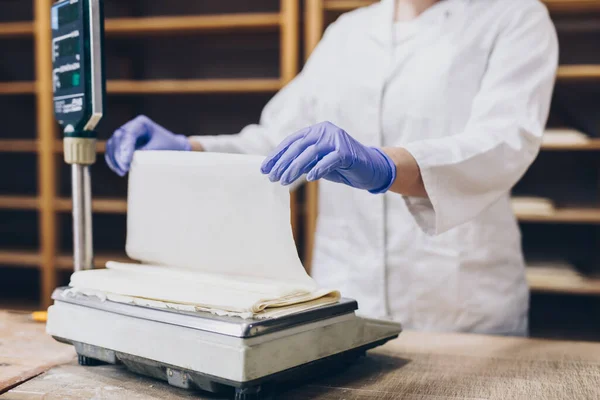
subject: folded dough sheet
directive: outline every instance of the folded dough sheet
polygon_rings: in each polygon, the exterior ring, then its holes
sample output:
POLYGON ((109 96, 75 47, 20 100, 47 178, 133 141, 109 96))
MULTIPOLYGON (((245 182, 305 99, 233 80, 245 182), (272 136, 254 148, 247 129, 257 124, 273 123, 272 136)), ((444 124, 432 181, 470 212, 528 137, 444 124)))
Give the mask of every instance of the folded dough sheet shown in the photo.
POLYGON ((307 275, 298 257, 290 224, 289 190, 271 182, 258 170, 263 158, 258 156, 188 152, 146 151, 135 153, 129 177, 126 253, 142 264, 107 263, 106 269, 75 272, 70 279, 75 291, 107 298, 111 300, 153 307, 208 311, 221 314, 264 318, 283 315, 339 300, 339 293, 333 290, 319 289, 313 279, 307 275))

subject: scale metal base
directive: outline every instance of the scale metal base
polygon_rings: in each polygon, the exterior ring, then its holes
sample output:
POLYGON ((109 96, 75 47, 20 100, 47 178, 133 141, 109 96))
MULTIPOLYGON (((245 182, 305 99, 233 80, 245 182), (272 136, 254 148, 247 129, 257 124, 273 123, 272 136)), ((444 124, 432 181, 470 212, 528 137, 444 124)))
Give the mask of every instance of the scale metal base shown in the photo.
POLYGON ((401 331, 400 323, 362 318, 355 315, 357 304, 355 300, 343 299, 337 304, 325 306, 283 317, 263 320, 216 316, 206 312, 186 312, 149 308, 119 303, 79 294, 64 293, 67 288, 57 288, 53 294, 54 305, 49 308, 47 332, 57 340, 74 345, 81 365, 93 365, 101 362, 124 365, 133 372, 163 380, 174 386, 187 389, 199 389, 217 393, 234 390, 236 399, 259 398, 264 386, 306 376, 315 371, 329 370, 334 366, 346 365, 370 349, 397 337, 401 331))

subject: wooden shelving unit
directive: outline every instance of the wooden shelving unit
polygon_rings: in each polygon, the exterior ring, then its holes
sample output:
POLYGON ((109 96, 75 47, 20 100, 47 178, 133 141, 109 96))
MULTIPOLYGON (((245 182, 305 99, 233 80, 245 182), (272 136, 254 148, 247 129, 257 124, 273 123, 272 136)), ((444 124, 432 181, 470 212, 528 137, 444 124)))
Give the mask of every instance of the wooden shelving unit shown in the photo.
MULTIPOLYGON (((35 81, 0 81, 0 96, 33 95, 36 103, 37 137, 33 139, 0 139, 0 157, 5 153, 29 153, 37 155, 38 173, 38 192, 35 196, 9 195, 0 195, 0 210, 30 210, 38 212, 40 247, 29 251, 0 250, 0 269, 4 264, 39 268, 41 272, 41 298, 43 307, 50 305, 50 296, 57 283, 57 270, 70 270, 72 266, 72 255, 59 253, 57 235, 59 214, 71 212, 71 198, 60 197, 58 189, 58 169, 61 164, 57 155, 63 153, 62 142, 55 128, 52 100, 50 15, 51 0, 33 0, 34 21, 0 22, 0 40, 8 40, 21 37, 31 37, 34 42, 35 56, 35 81)), ((109 80, 107 84, 108 95, 148 95, 209 94, 275 93, 293 79, 298 72, 299 22, 299 0, 280 0, 279 12, 233 13, 209 15, 156 16, 129 18, 108 18, 105 23, 106 35, 113 40, 131 37, 166 36, 184 36, 192 34, 204 34, 270 32, 279 32, 279 76, 271 78, 127 80, 109 80)), ((126 214, 127 205, 125 198, 94 198, 92 212, 102 214, 126 214)), ((127 261, 124 255, 98 253, 95 258, 96 266, 101 267, 110 259, 127 261)), ((105 150, 106 141, 98 141, 97 151, 102 154, 105 150)), ((295 211, 295 199, 291 205, 295 211)))
MULTIPOLYGON (((308 57, 319 41, 324 30, 327 13, 335 15, 375 3, 373 0, 305 0, 305 56, 308 57)), ((600 224, 600 204, 598 208, 567 208, 559 209, 551 215, 540 215, 521 213, 516 216, 521 223, 535 224, 559 224, 596 225, 600 224)), ((304 223, 304 241, 305 247, 304 262, 309 270, 312 259, 312 248, 316 226, 318 197, 318 186, 316 182, 312 182, 306 185, 304 223)), ((592 292, 600 295, 600 283, 596 281, 592 282, 584 281, 574 287, 561 287, 560 283, 553 283, 538 274, 528 272, 528 277, 533 291, 561 293, 571 293, 588 294, 592 292)), ((575 64, 560 66, 557 73, 557 82, 600 82, 600 65, 575 64)), ((600 12, 600 0, 544 0, 545 4, 553 15, 573 13, 600 12)), ((545 152, 587 152, 600 150, 600 139, 591 139, 585 143, 571 144, 544 144, 541 149, 545 152)))

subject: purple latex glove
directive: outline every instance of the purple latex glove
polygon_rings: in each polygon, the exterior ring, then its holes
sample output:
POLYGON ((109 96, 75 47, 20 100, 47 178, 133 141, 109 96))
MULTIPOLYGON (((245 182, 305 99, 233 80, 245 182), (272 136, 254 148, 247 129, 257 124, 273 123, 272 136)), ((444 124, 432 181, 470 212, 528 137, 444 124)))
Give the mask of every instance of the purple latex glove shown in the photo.
POLYGON ((134 150, 172 150, 187 151, 191 150, 191 145, 188 140, 184 135, 176 135, 154 122, 146 116, 140 115, 122 126, 114 132, 113 136, 109 139, 106 145, 105 159, 109 167, 120 176, 124 176, 129 170, 133 157, 134 150))
POLYGON ((299 131, 286 138, 262 163, 261 172, 269 175, 269 179, 273 182, 280 181, 284 185, 288 185, 307 172, 307 181, 313 181, 323 178, 334 182, 343 183, 356 188, 368 190, 372 193, 382 193, 388 190, 396 176, 396 167, 392 160, 380 149, 365 146, 354 139, 342 129, 329 122, 322 122, 299 131))

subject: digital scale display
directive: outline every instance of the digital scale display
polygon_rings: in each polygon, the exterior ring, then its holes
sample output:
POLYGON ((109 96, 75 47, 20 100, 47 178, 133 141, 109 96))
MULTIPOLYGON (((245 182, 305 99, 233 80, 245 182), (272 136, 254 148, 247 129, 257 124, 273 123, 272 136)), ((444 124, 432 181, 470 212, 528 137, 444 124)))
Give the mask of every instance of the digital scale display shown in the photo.
POLYGON ((98 122, 102 115, 102 103, 104 99, 105 88, 102 74, 103 64, 101 47, 103 36, 102 5, 103 0, 53 0, 50 14, 52 33, 53 96, 55 116, 60 125, 69 130, 69 134, 74 133, 91 132, 98 122))
POLYGON ((79 18, 79 5, 75 2, 76 3, 67 4, 58 8, 58 22, 59 26, 77 21, 79 18))
POLYGON ((58 74, 60 89, 69 89, 79 87, 81 82, 81 74, 79 70, 70 71, 58 74))
POLYGON ((79 55, 80 51, 80 41, 79 37, 71 37, 58 41, 56 45, 56 49, 58 57, 69 56, 74 56, 79 55))

